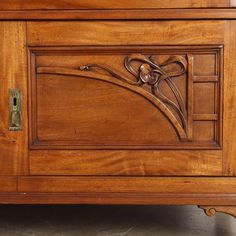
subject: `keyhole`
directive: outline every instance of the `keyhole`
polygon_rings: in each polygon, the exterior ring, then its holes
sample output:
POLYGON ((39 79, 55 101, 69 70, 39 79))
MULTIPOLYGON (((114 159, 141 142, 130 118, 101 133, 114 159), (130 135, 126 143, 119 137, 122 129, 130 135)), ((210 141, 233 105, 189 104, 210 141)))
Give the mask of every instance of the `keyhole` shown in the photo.
POLYGON ((9 130, 12 131, 18 131, 22 129, 22 125, 21 108, 21 93, 19 90, 15 89, 10 89, 9 92, 9 130))
POLYGON ((14 97, 13 100, 13 105, 16 106, 17 106, 17 98, 14 97))

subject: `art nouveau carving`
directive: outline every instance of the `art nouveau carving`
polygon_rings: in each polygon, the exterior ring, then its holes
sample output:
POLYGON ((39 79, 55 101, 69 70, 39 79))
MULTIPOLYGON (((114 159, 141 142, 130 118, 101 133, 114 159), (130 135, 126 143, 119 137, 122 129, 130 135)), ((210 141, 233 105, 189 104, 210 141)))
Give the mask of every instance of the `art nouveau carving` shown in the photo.
MULTIPOLYGON (((133 54, 126 57, 124 61, 125 68, 131 73, 136 80, 129 79, 124 76, 120 73, 118 73, 111 69, 101 65, 95 64, 81 66, 79 70, 86 71, 94 71, 96 74, 96 68, 102 69, 107 72, 114 77, 130 84, 142 87, 145 83, 151 87, 151 93, 163 104, 168 107, 169 113, 170 111, 174 117, 175 115, 187 138, 187 114, 186 105, 180 92, 178 88, 172 80, 173 77, 178 77, 186 73, 188 66, 187 60, 181 56, 170 56, 168 60, 161 64, 159 64, 155 61, 153 57, 146 58, 144 55, 138 54, 133 54), (177 103, 168 98, 163 92, 160 86, 162 82, 165 82, 169 87, 173 93, 176 99, 177 103), (179 70, 169 72, 165 70, 165 67, 171 64, 175 64, 179 65, 179 70), (133 67, 133 61, 139 64, 138 68, 133 67)), ((183 137, 180 135, 181 139, 183 137)))
POLYGON ((81 76, 111 82, 136 92, 140 94, 153 103, 158 108, 162 111, 162 112, 169 120, 174 127, 181 141, 185 141, 188 140, 187 133, 187 112, 185 103, 181 93, 178 88, 172 80, 172 78, 181 76, 186 73, 188 66, 187 60, 181 56, 170 56, 168 60, 161 64, 158 64, 153 57, 147 58, 140 54, 133 54, 126 57, 124 61, 125 68, 133 77, 129 78, 118 72, 103 65, 95 64, 84 65, 79 67, 79 70, 59 67, 40 67, 36 70, 38 74, 55 74, 64 75, 81 76), (177 102, 177 103, 173 101, 165 95, 161 89, 161 83, 166 83, 172 92, 177 102), (178 70, 169 72, 164 68, 171 64, 175 64, 178 66, 178 70), (138 64, 138 68, 133 66, 134 63, 138 64), (146 89, 144 85, 146 85, 151 89, 146 89))
MULTIPOLYGON (((35 149, 44 148, 60 148, 77 149, 94 148, 101 149, 105 148, 112 149, 122 144, 124 149, 154 149, 163 149, 167 148, 176 149, 182 148, 191 149, 219 148, 221 133, 220 119, 221 115, 221 72, 222 64, 221 55, 222 47, 206 47, 199 49, 193 46, 176 48, 170 47, 163 49, 159 47, 132 47, 128 48, 116 47, 100 47, 58 48, 33 49, 32 56, 32 61, 36 60, 32 66, 31 78, 32 102, 34 109, 42 111, 42 104, 56 99, 52 104, 69 103, 69 100, 58 99, 52 93, 44 94, 42 90, 44 86, 51 86, 69 97, 71 96, 70 91, 78 95, 78 99, 72 99, 78 109, 85 102, 80 99, 86 99, 83 90, 90 94, 88 99, 93 107, 97 95, 110 94, 111 101, 104 97, 106 104, 113 106, 130 97, 134 96, 140 102, 134 102, 130 109, 128 103, 124 113, 120 112, 118 117, 111 115, 105 131, 109 133, 114 123, 121 123, 123 115, 127 116, 131 112, 144 109, 143 114, 133 121, 138 124, 140 118, 143 128, 145 123, 156 122, 152 129, 164 139, 159 139, 152 134, 145 139, 140 138, 140 142, 130 137, 129 142, 123 143, 119 132, 115 136, 112 145, 104 139, 103 146, 93 141, 93 137, 85 133, 90 129, 84 129, 86 142, 82 141, 82 136, 74 137, 74 133, 68 129, 66 135, 70 133, 71 140, 67 140, 64 133, 60 134, 65 138, 60 142, 55 135, 53 141, 47 139, 48 134, 56 132, 60 133, 60 126, 53 128, 54 120, 50 121, 39 113, 32 112, 32 143, 31 148, 35 149), (36 124, 43 121, 51 127, 46 130, 36 124), (152 121, 144 118, 147 112, 154 116, 152 121), (93 86, 92 90, 85 90, 84 85, 93 86), (167 127, 160 126, 159 122, 164 122, 167 127), (37 103, 36 98, 40 98, 42 103, 37 103), (41 132, 42 136, 37 136, 36 132, 41 132), (97 90, 96 84, 102 88, 97 90), (122 90, 122 97, 118 96, 122 90), (74 87, 68 88, 74 83, 74 87), (104 89, 110 86, 109 90, 104 89), (144 103, 148 107, 143 107, 144 103), (153 139, 149 140, 152 135, 153 139), (71 146, 72 141, 74 146, 71 146)), ((84 128, 76 114, 73 118, 76 127, 84 128)), ((103 111, 97 106, 99 114, 103 111)), ((98 131, 100 126, 92 130, 98 131)), ((103 137, 104 133, 98 132, 103 137)), ((62 109, 67 110, 66 106, 62 109)))

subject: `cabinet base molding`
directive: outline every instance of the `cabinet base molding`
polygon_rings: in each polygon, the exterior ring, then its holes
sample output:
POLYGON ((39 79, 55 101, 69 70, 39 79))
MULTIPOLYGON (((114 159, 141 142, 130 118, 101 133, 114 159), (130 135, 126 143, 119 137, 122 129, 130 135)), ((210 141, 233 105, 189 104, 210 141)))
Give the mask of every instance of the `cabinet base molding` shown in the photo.
POLYGON ((204 210, 205 214, 210 217, 214 216, 217 212, 219 212, 227 214, 232 216, 236 218, 236 206, 199 206, 199 208, 204 210))
POLYGON ((214 210, 217 212, 224 212, 236 216, 236 209, 231 206, 236 206, 236 194, 158 194, 160 193, 153 194, 141 193, 137 194, 131 193, 98 193, 100 192, 92 193, 26 193, 17 193, 0 193, 0 204, 69 204, 79 204, 88 205, 86 204, 102 205, 106 204, 107 205, 196 205, 203 209, 203 207, 210 203, 219 206, 215 207, 205 207, 208 208, 213 208, 210 212, 214 210))
POLYGON ((40 176, 21 176, 19 177, 0 177, 0 204, 110 204, 153 205, 197 205, 206 210, 209 215, 213 215, 211 212, 215 209, 216 212, 230 212, 235 215, 236 209, 230 206, 236 206, 236 194, 235 190, 236 182, 236 178, 203 177, 205 178, 183 177, 106 177, 102 176, 98 177, 72 177, 62 176, 58 177, 40 176))

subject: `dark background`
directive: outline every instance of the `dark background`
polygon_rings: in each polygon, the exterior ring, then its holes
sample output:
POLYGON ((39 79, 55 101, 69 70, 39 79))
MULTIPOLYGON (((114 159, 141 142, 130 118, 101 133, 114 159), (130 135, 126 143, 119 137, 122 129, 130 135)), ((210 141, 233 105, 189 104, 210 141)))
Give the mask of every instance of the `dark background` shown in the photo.
POLYGON ((228 215, 220 213, 211 218, 206 216, 203 211, 194 206, 103 206, 55 205, 44 206, 8 205, 0 205, 0 236, 80 236, 214 236, 232 236, 236 235, 236 219, 228 215))

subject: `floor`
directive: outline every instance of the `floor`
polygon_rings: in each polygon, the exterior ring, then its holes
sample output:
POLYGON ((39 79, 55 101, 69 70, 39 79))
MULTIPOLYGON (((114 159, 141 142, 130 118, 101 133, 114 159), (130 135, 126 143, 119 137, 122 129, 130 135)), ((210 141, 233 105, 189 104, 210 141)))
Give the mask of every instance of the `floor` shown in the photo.
POLYGON ((216 217, 211 218, 207 217, 203 212, 195 206, 0 206, 0 235, 3 236, 231 236, 236 235, 236 219, 230 216, 219 213, 216 217))

